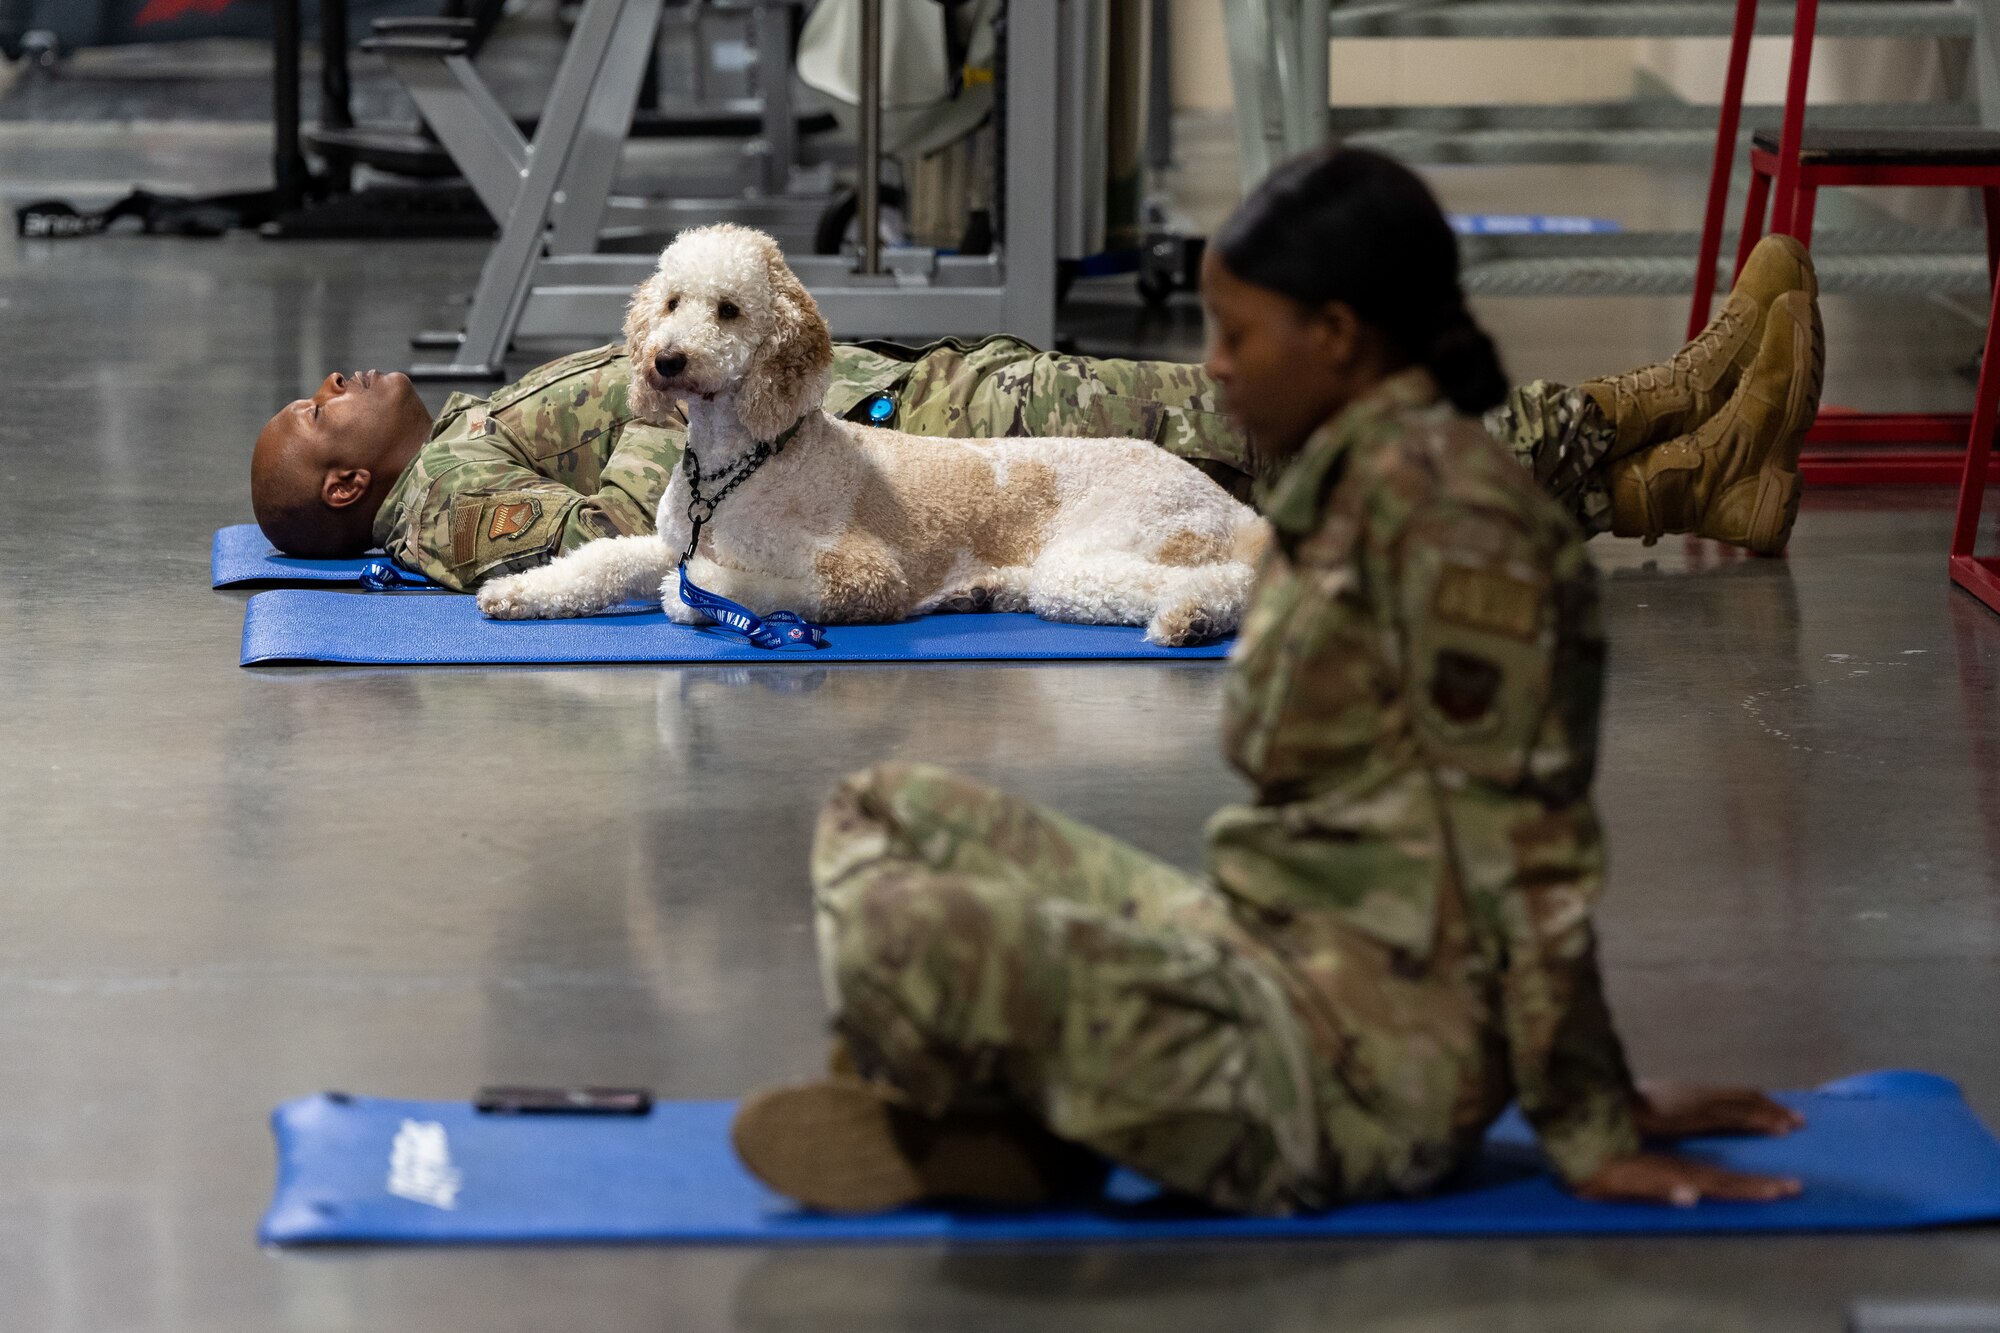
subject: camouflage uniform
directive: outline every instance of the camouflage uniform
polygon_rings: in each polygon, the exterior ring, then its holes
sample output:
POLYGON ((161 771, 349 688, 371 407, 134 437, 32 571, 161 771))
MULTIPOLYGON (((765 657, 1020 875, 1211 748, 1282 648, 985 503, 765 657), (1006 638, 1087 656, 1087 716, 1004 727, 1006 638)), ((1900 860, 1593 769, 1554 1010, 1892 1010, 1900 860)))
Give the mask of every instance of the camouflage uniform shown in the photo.
POLYGON ((1483 423, 1496 441, 1507 447, 1549 495, 1579 522, 1587 536, 1612 530, 1610 491, 1603 464, 1617 442, 1616 428, 1588 392, 1547 381, 1535 381, 1512 390, 1503 404, 1486 414, 1483 423))
POLYGON ((622 347, 603 347, 554 360, 484 400, 456 393, 447 400, 428 441, 397 480, 373 521, 374 540, 398 563, 453 589, 468 590, 489 578, 537 565, 595 538, 653 532, 657 505, 679 456, 683 428, 651 426, 632 417, 627 400, 629 371, 622 347))
POLYGON ((1208 877, 1199 879, 1071 821, 935 769, 889 766, 850 778, 824 811, 812 859, 821 950, 835 1021, 862 1071, 895 1084, 931 1112, 994 1098, 1032 1108, 1054 1132, 1227 1209, 1274 1213, 1428 1189, 1467 1160, 1509 1097, 1517 1097, 1563 1179, 1575 1183, 1636 1146, 1629 1076, 1598 978, 1590 915, 1603 875, 1599 829, 1590 799, 1604 652, 1594 577, 1577 528, 1479 429, 1450 413, 1424 371, 1406 372, 1320 430, 1259 499, 1279 535, 1231 662, 1225 748, 1256 793, 1210 821, 1208 877))
MULTIPOLYGON (((487 578, 537 565, 596 537, 649 533, 685 437, 683 424, 652 425, 633 419, 627 400, 629 368, 622 346, 606 346, 555 360, 484 400, 456 394, 447 402, 430 439, 392 489, 374 522, 374 539, 398 562, 450 588, 468 590, 487 578)), ((943 342, 919 351, 883 343, 837 347, 828 411, 860 420, 885 395, 895 410, 886 423, 915 434, 946 436, 1053 435, 1144 438, 1186 458, 1241 498, 1249 498, 1251 469, 1245 443, 1221 414, 1216 387, 1199 367, 1173 363, 1095 359, 1040 352, 1017 340, 1000 336, 974 344, 943 342)), ((1539 478, 1552 485, 1599 531, 1608 527, 1608 503, 1593 466, 1610 443, 1611 433, 1587 395, 1537 384, 1518 391, 1488 425, 1539 478)))
POLYGON ((1102 359, 1041 352, 1016 339, 998 336, 973 345, 945 341, 916 353, 906 352, 908 374, 895 388, 899 411, 891 425, 914 434, 947 437, 1062 436, 1148 439, 1193 463, 1218 482, 1247 500, 1252 469, 1246 442, 1223 415, 1218 387, 1199 366, 1167 362, 1102 359))

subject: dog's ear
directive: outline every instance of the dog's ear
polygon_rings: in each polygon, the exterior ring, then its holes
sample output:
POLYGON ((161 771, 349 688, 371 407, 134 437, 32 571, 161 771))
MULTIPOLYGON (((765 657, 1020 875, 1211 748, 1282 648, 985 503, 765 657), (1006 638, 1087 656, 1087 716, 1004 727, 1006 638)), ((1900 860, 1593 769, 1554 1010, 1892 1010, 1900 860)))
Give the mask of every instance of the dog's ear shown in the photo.
POLYGON ((664 272, 656 271, 634 291, 626 312, 623 328, 628 357, 636 364, 646 354, 645 337, 663 309, 666 281, 664 272))
POLYGON ((627 358, 631 368, 627 399, 633 412, 640 420, 653 424, 663 424, 675 418, 679 406, 673 397, 655 388, 645 369, 653 354, 648 335, 662 312, 667 293, 665 273, 657 272, 637 288, 628 307, 624 325, 627 358))
POLYGON ((810 294, 786 264, 774 241, 762 236, 772 307, 771 329, 752 356, 737 397, 737 414, 745 429, 757 440, 772 440, 823 400, 831 379, 832 345, 829 330, 810 294))

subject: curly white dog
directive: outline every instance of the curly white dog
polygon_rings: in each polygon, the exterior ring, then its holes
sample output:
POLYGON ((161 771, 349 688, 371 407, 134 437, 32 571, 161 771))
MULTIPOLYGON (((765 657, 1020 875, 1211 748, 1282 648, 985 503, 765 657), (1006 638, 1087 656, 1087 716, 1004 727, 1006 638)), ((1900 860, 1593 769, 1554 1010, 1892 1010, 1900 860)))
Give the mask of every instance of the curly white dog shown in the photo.
POLYGON ((691 532, 689 465, 705 497, 742 478, 705 523, 687 572, 696 584, 764 614, 786 608, 823 623, 884 622, 937 610, 1027 610, 1058 621, 1145 625, 1149 640, 1174 646, 1233 632, 1244 608, 1265 529, 1258 518, 1190 464, 1145 441, 1068 438, 934 439, 853 424, 821 411, 831 367, 832 341, 816 306, 768 235, 720 224, 684 232, 663 252, 657 271, 635 294, 626 319, 633 410, 645 420, 665 420, 677 399, 686 401, 689 454, 662 499, 656 536, 596 540, 548 565, 493 581, 479 592, 479 609, 498 618, 577 617, 654 594, 677 622, 700 623, 671 578, 691 532))

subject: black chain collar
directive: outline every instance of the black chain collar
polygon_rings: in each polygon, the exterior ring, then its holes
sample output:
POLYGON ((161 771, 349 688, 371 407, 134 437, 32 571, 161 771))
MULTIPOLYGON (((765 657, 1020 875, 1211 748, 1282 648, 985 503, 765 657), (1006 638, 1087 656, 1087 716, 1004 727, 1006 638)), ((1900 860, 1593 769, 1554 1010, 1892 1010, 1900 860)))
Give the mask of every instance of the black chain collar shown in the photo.
POLYGON ((704 472, 693 449, 684 446, 682 468, 688 480, 690 492, 687 513, 691 526, 690 536, 681 558, 682 566, 694 557, 704 525, 712 519, 722 500, 751 476, 766 462, 780 453, 801 428, 806 420, 802 417, 772 440, 757 442, 750 452, 728 465, 710 472, 704 472), (712 495, 703 494, 703 485, 722 482, 722 486, 712 495))

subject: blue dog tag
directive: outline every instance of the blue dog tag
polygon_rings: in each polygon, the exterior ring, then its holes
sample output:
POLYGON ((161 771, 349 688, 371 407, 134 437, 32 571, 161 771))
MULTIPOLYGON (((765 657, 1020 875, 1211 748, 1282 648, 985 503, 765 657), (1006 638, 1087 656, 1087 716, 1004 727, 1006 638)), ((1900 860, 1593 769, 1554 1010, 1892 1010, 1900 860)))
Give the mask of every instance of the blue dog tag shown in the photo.
POLYGON ((870 423, 879 426, 887 422, 895 414, 895 401, 888 393, 879 393, 868 403, 867 414, 870 423))

